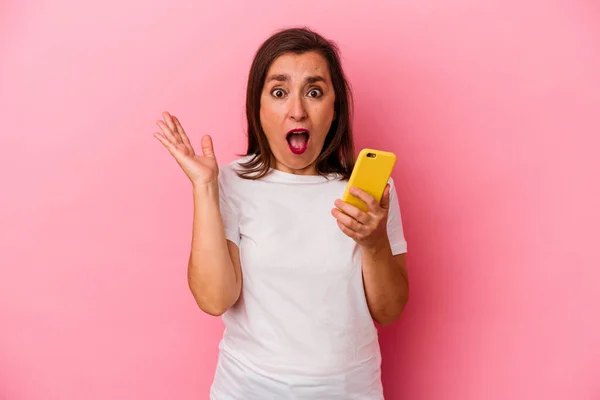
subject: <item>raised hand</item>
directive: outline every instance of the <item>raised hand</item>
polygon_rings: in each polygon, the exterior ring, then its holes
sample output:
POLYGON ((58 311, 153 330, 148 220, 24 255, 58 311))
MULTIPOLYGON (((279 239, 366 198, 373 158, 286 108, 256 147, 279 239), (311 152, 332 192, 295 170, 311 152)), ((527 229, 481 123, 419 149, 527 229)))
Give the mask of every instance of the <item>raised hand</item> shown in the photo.
POLYGON ((180 166, 194 185, 203 185, 216 183, 218 176, 218 166, 214 151, 211 137, 208 135, 203 136, 201 140, 202 155, 196 154, 188 138, 177 117, 166 112, 162 112, 163 120, 156 121, 158 125, 163 133, 156 132, 152 135, 158 139, 175 159, 180 166))

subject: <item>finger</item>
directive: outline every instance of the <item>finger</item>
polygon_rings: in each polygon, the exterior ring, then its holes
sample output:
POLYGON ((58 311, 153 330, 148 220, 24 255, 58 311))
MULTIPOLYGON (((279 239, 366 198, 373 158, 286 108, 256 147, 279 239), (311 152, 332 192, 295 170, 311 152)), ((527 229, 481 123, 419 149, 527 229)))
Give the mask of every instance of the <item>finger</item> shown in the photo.
POLYGON ((156 122, 163 134, 166 138, 167 139, 174 144, 182 143, 181 142, 181 140, 178 135, 176 137, 176 135, 167 125, 164 121, 160 120, 156 122))
POLYGON ((346 226, 339 221, 337 221, 337 224, 341 231, 345 234, 351 238, 355 240, 359 240, 359 236, 358 233, 351 229, 346 226))
POLYGON ((177 138, 179 143, 183 143, 182 139, 180 135, 177 130, 177 128, 173 120, 171 115, 167 112, 166 111, 162 113, 162 115, 166 124, 173 133, 173 135, 177 138))
POLYGON ((353 231, 360 232, 365 226, 350 216, 346 214, 335 208, 331 210, 332 215, 337 219, 337 221, 341 223, 353 231))
POLYGON ((182 139, 183 143, 184 143, 191 146, 191 145, 190 141, 185 132, 181 124, 176 116, 172 116, 174 122, 176 127, 179 134, 182 139))
POLYGON ((158 139, 171 154, 176 157, 179 156, 179 150, 174 146, 172 142, 167 139, 164 135, 158 132, 154 132, 153 136, 158 139))
POLYGON ((202 137, 201 142, 202 151, 204 156, 207 157, 211 158, 216 159, 213 146, 212 139, 209 135, 206 135, 202 137))
POLYGON ((381 208, 386 209, 390 208, 389 207, 390 199, 390 191, 391 189, 390 184, 387 184, 383 194, 382 197, 380 204, 381 208))
POLYGON ((379 209, 379 205, 373 196, 361 189, 354 186, 350 188, 350 193, 358 198, 364 202, 367 206, 370 212, 376 213, 379 209))
POLYGON ((366 225, 370 221, 370 216, 366 213, 356 207, 341 200, 337 199, 334 203, 336 207, 359 222, 366 225))

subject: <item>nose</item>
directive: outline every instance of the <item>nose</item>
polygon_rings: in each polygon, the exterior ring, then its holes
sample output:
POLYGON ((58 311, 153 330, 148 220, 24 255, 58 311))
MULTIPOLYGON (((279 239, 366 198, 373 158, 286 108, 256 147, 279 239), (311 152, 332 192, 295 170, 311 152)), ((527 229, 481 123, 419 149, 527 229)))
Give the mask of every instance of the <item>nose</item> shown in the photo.
POLYGON ((295 96, 290 99, 289 107, 289 115, 291 119, 297 122, 301 121, 307 118, 307 112, 303 100, 301 96, 295 96))

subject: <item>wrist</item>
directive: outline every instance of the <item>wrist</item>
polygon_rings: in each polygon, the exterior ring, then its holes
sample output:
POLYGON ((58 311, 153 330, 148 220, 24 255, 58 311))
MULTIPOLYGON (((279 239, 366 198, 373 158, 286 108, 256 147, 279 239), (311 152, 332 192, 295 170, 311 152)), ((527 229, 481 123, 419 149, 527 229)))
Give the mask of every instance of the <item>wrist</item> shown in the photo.
POLYGON ((363 254, 373 255, 377 255, 384 254, 387 252, 391 252, 391 248, 387 237, 385 237, 380 239, 373 241, 369 243, 366 243, 360 246, 363 254))
POLYGON ((192 182, 192 188, 194 196, 207 197, 213 197, 218 198, 218 183, 216 182, 202 183, 198 183, 192 182))

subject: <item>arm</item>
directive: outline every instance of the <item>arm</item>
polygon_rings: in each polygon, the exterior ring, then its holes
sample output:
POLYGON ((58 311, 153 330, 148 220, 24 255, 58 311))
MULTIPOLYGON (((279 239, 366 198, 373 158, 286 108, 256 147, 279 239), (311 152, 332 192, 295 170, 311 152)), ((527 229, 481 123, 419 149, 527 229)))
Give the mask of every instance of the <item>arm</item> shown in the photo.
MULTIPOLYGON (((332 214, 337 220, 338 225, 345 234, 355 240, 360 246, 362 254, 362 267, 364 287, 368 305, 372 318, 383 326, 394 322, 400 315, 408 299, 409 288, 405 254, 394 255, 391 248, 387 228, 388 217, 390 213, 390 185, 385 190, 380 204, 369 194, 357 188, 350 188, 352 194, 363 201, 368 206, 369 211, 365 212, 353 206, 338 199, 335 204, 339 209, 333 209, 332 214)), ((399 210, 394 202, 395 211, 393 215, 399 218, 399 210)), ((401 222, 392 218, 391 223, 396 224, 401 222)))
POLYGON ((377 322, 383 325, 388 325, 395 321, 401 314, 408 300, 409 288, 407 275, 405 254, 393 255, 388 242, 376 247, 362 247, 363 261, 362 267, 365 290, 368 306, 373 319, 377 322))
POLYGON ((200 308, 207 313, 216 316, 223 314, 238 300, 241 290, 242 280, 238 246, 225 239, 224 227, 219 207, 218 184, 210 184, 208 185, 194 185, 193 191, 194 201, 194 212, 192 242, 188 268, 188 278, 189 286, 196 301, 200 308))
POLYGON ((155 132, 154 135, 175 159, 192 183, 194 207, 192 242, 188 265, 188 284, 197 303, 202 310, 212 315, 220 315, 232 306, 240 296, 242 280, 238 247, 226 239, 224 224, 220 208, 219 189, 219 170, 215 155, 211 137, 207 135, 203 136, 201 142, 202 154, 197 154, 177 117, 164 111, 162 120, 156 122, 163 133, 155 132))

